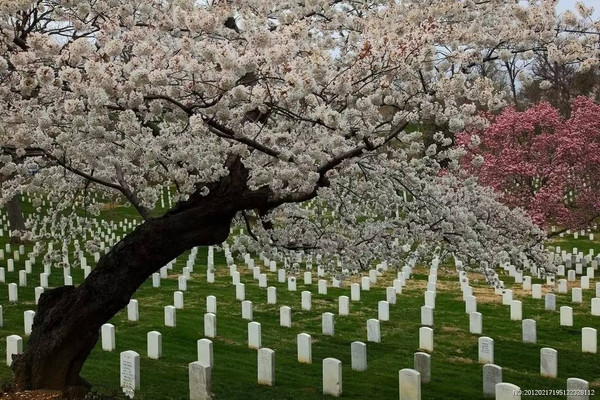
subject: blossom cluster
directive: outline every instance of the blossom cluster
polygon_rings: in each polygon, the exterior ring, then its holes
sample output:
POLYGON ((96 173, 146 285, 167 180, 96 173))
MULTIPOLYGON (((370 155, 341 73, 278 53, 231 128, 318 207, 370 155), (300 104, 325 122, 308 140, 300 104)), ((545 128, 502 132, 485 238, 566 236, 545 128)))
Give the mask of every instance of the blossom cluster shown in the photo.
POLYGON ((193 193, 210 196, 210 186, 228 176, 227 161, 237 156, 249 172, 248 187, 253 190, 268 187, 276 210, 256 217, 276 220, 274 232, 261 232, 263 243, 291 247, 300 243, 343 254, 355 265, 382 256, 391 240, 398 239, 411 248, 444 246, 466 258, 486 257, 492 266, 498 253, 529 250, 541 234, 526 217, 501 205, 489 190, 441 174, 437 156, 450 160, 450 167, 457 170, 462 152, 448 147, 447 137, 425 149, 419 130, 409 129, 425 121, 449 127, 452 132, 484 128, 488 121, 476 112, 481 109, 496 111, 503 107, 505 94, 497 90, 491 80, 476 73, 474 66, 513 54, 530 59, 536 51, 548 51, 549 56, 563 60, 596 60, 595 38, 585 32, 556 35, 562 25, 550 1, 506 1, 478 2, 470 0, 340 1, 322 0, 273 2, 261 0, 200 2, 168 0, 40 0, 0 1, 0 146, 11 157, 1 163, 12 178, 2 186, 2 202, 20 189, 51 196, 66 204, 91 186, 96 192, 119 193, 146 218, 165 188, 177 188, 175 201, 185 201, 193 193), (317 197, 310 206, 296 203, 296 199, 317 197))

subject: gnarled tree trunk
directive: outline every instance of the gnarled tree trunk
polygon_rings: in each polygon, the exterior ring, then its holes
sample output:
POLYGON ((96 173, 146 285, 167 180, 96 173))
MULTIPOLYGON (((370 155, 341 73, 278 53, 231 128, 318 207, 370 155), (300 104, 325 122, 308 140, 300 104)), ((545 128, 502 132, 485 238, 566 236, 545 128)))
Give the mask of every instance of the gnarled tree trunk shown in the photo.
POLYGON ((221 244, 228 236, 231 222, 237 211, 243 208, 260 208, 264 205, 268 196, 268 190, 249 191, 246 186, 247 172, 238 160, 230 168, 231 174, 219 183, 211 186, 209 196, 192 195, 188 201, 180 204, 162 217, 147 220, 113 247, 110 252, 101 258, 96 267, 79 287, 67 286, 47 291, 42 294, 34 320, 32 333, 28 341, 24 354, 16 356, 12 365, 17 389, 44 389, 67 390, 87 384, 79 375, 83 364, 97 342, 101 326, 127 305, 131 297, 142 283, 152 274, 183 252, 197 245, 221 244))
MULTIPOLYGON (((25 231, 25 225, 23 213, 21 200, 19 195, 15 195, 7 204, 7 213, 11 231, 25 231)), ((14 243, 20 242, 19 237, 17 236, 12 236, 10 240, 14 243)))

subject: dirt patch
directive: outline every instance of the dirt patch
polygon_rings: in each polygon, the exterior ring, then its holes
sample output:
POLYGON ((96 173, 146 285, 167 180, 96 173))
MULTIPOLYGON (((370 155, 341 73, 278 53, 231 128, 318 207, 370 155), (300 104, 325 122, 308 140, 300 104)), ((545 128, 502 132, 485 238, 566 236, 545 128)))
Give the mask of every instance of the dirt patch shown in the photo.
POLYGON ((3 393, 0 398, 0 399, 5 400, 50 400, 63 399, 62 393, 55 391, 22 391, 24 392, 7 393, 3 393))
POLYGON ((456 291, 460 289, 460 285, 457 279, 456 281, 440 280, 438 279, 436 284, 436 288, 439 292, 440 290, 449 291, 456 291))
POLYGON ((600 388, 600 379, 598 380, 596 380, 589 382, 589 385, 592 387, 596 387, 600 388))
POLYGON ((455 326, 443 326, 442 329, 442 331, 447 332, 457 332, 461 331, 461 329, 455 326))
POLYGON ((213 338, 213 340, 217 340, 226 344, 231 345, 240 345, 240 343, 236 341, 222 336, 218 336, 217 338, 213 338))
POLYGON ((101 207, 101 210, 110 210, 118 208, 123 208, 127 206, 117 203, 110 202, 108 203, 103 203, 101 207))
POLYGON ((471 359, 463 357, 458 357, 454 356, 456 357, 451 357, 447 358, 447 362, 450 363, 454 363, 454 362, 458 363, 467 364, 473 364, 475 361, 471 359))
MULTIPOLYGON (((477 300, 477 303, 489 303, 502 304, 502 296, 495 294, 494 289, 490 287, 486 286, 487 287, 473 287, 473 296, 475 296, 477 300)), ((462 296, 459 297, 462 299, 462 296)))

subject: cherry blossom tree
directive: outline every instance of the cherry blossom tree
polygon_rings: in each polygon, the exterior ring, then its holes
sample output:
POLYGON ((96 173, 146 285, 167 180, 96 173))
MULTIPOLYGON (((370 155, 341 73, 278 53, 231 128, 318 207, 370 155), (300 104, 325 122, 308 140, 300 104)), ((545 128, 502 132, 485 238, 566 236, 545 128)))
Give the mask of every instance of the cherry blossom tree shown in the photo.
POLYGON ((557 225, 563 228, 583 228, 589 226, 600 214, 600 202, 597 195, 600 188, 596 178, 600 170, 600 106, 588 97, 578 97, 572 102, 571 117, 563 118, 557 109, 546 103, 541 103, 521 112, 509 107, 497 116, 492 116, 490 125, 485 130, 460 133, 458 141, 470 150, 470 156, 463 158, 463 162, 478 176, 481 183, 492 187, 500 193, 503 201, 512 206, 521 207, 528 210, 534 222, 543 225, 557 225))
MULTIPOLYGON (((435 142, 424 148, 420 132, 406 128, 425 120, 448 126, 452 132, 485 127, 487 120, 476 113, 479 107, 501 110, 505 94, 495 90, 492 81, 474 72, 474 66, 497 59, 500 51, 531 58, 538 49, 548 49, 553 56, 580 57, 593 66, 597 57, 595 36, 577 33, 558 35, 553 1, 539 0, 522 6, 512 1, 489 2, 444 0, 364 1, 320 0, 271 2, 260 0, 195 2, 190 0, 0 0, 0 135, 2 174, 13 177, 2 185, 2 202, 23 190, 55 197, 57 212, 51 218, 70 228, 78 220, 73 205, 88 189, 109 194, 118 193, 137 210, 145 221, 103 256, 87 279, 78 287, 64 286, 42 294, 25 354, 14 357, 15 382, 18 388, 48 388, 64 390, 86 384, 78 373, 97 340, 99 328, 127 304, 134 291, 154 272, 192 246, 219 244, 228 238, 232 224, 245 224, 252 238, 234 238, 234 248, 255 250, 272 247, 318 252, 330 267, 360 268, 382 259, 398 266, 416 257, 429 258, 438 246, 469 264, 478 266, 492 284, 496 284, 492 268, 499 263, 526 252, 540 268, 545 265, 538 248, 544 234, 519 210, 503 206, 489 189, 460 174, 442 174, 438 159, 444 158, 449 168, 458 171, 463 150, 450 147, 444 135, 434 135, 435 142), (165 188, 174 188, 176 205, 161 216, 151 216, 159 195, 165 188), (26 173, 32 164, 38 173, 26 173)), ((100 204, 85 196, 86 210, 97 214, 100 204)), ((66 242, 73 230, 64 229, 66 242)))

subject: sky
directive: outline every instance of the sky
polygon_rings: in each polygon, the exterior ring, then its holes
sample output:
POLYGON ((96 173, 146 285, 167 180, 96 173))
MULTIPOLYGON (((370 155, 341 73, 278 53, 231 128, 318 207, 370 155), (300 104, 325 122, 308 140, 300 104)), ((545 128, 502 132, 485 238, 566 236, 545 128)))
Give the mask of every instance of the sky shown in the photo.
MULTIPOLYGON (((575 9, 575 4, 578 0, 559 0, 558 6, 557 7, 557 11, 561 12, 568 9, 573 10, 575 9)), ((587 6, 591 6, 595 8, 594 13, 594 17, 600 17, 600 0, 579 0, 583 3, 587 6)))

